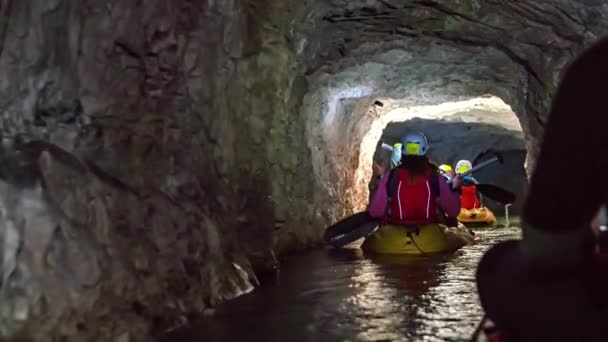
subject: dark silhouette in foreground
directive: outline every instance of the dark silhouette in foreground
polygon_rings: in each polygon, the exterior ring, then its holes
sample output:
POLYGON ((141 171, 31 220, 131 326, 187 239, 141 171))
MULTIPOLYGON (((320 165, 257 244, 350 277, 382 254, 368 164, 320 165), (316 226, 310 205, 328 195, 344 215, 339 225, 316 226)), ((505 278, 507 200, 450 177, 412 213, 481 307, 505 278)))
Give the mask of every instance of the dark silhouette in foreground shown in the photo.
POLYGON ((608 127, 608 97, 605 90, 608 79, 608 39, 604 39, 580 55, 568 69, 562 80, 553 102, 537 164, 531 179, 530 191, 524 207, 523 220, 523 240, 500 243, 489 250, 480 261, 477 278, 480 300, 488 318, 495 322, 504 341, 608 341, 608 325, 604 324, 607 316, 607 265, 597 253, 598 231, 591 228, 592 222, 608 198, 608 179, 601 174, 608 166, 608 142, 605 132, 608 127))

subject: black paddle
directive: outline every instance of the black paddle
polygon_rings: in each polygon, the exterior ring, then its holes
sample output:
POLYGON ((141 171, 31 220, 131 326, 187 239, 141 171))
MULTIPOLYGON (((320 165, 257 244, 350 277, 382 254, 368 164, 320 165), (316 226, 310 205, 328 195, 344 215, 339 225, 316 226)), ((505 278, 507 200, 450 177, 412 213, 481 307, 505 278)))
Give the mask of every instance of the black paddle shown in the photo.
POLYGON ((331 245, 336 248, 340 248, 345 246, 355 241, 368 236, 377 228, 381 221, 380 219, 376 219, 368 218, 370 220, 358 226, 353 230, 351 226, 351 231, 336 235, 326 240, 331 245))
MULTIPOLYGON (((327 228, 324 235, 324 240, 329 244, 336 248, 341 248, 359 239, 367 236, 373 232, 379 224, 381 220, 370 217, 367 211, 363 211, 350 216, 342 220, 327 228)), ((511 192, 490 184, 476 184, 477 190, 486 196, 500 203, 505 204, 513 203, 515 200, 515 195, 511 192)))
MULTIPOLYGON (((460 175, 463 177, 467 176, 485 167, 494 163, 495 162, 499 162, 501 165, 503 162, 502 156, 497 153, 496 152, 495 156, 481 163, 480 163, 474 167, 463 173, 460 175)), ((452 180, 451 178, 449 181, 448 179, 448 183, 451 184, 452 180)))
MULTIPOLYGON (((340 248, 361 238, 365 237, 374 231, 382 220, 370 217, 367 211, 363 211, 352 215, 339 221, 326 229, 324 236, 324 240, 329 244, 337 248, 340 248)), ((513 203, 515 196, 513 193, 490 184, 477 184, 477 189, 483 194, 499 202, 506 203, 513 203)), ((497 153, 494 157, 477 165, 463 174, 464 177, 497 161, 502 162, 502 158, 497 153)))
MULTIPOLYGON (((510 204, 514 202, 516 198, 515 194, 512 192, 499 187, 495 185, 490 184, 476 183, 476 189, 485 196, 490 198, 502 204, 510 204)), ((471 169, 467 171, 462 174, 463 177, 468 175, 476 171, 497 161, 501 164, 504 163, 501 154, 495 154, 495 156, 477 165, 471 169)))
MULTIPOLYGON (((477 183, 476 186, 477 191, 490 198, 502 204, 510 204, 514 202, 516 197, 515 194, 509 191, 492 184, 487 184, 477 183)), ((477 165, 469 170, 465 172, 461 175, 463 177, 468 175, 498 161, 501 165, 503 161, 501 154, 495 154, 495 156, 477 165)), ((450 179, 447 183, 451 183, 450 179)))
POLYGON ((341 235, 347 234, 353 231, 358 227, 363 225, 368 222, 375 220, 371 217, 367 211, 363 211, 349 216, 326 228, 324 235, 324 239, 327 243, 332 244, 331 240, 341 235))
POLYGON ((476 190, 485 196, 494 200, 502 204, 510 204, 514 202, 516 198, 515 194, 512 192, 491 184, 478 183, 474 186, 476 186, 476 190))

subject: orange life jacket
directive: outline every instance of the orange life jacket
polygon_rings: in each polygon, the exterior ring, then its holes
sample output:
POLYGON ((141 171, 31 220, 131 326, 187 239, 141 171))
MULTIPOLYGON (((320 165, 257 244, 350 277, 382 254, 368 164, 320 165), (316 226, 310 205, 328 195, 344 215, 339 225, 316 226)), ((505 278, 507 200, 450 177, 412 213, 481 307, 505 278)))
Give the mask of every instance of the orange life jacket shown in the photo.
POLYGON ((464 186, 464 184, 461 188, 461 207, 469 210, 471 209, 480 208, 481 204, 476 194, 476 186, 474 185, 464 186))

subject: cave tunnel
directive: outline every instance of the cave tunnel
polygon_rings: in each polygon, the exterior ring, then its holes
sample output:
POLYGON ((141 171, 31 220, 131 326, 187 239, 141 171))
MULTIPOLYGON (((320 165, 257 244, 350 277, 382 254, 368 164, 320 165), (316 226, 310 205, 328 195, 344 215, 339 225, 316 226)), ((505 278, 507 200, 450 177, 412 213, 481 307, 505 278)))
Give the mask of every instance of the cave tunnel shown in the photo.
MULTIPOLYGON (((527 178, 534 170, 552 99, 564 70, 577 55, 608 32, 608 8, 603 1, 513 1, 271 0, 265 1, 159 0, 0 1, 0 98, 2 143, 0 153, 0 341, 147 341, 179 329, 189 329, 207 340, 239 340, 255 324, 261 335, 250 335, 255 340, 295 340, 309 336, 339 340, 416 339, 463 340, 482 316, 472 279, 477 260, 495 240, 519 235, 517 226, 503 235, 497 229, 478 233, 487 242, 461 249, 455 254, 414 264, 327 249, 323 241, 324 228, 367 207, 373 161, 388 157, 378 147, 381 141, 394 142, 407 130, 425 131, 431 141, 430 157, 440 164, 467 158, 476 163, 496 152, 503 154, 506 164, 478 171, 476 178, 512 190, 518 197, 511 210, 517 215, 526 196, 527 178), (222 304, 232 308, 226 322, 221 321, 222 304), (272 333, 278 317, 284 318, 284 327, 272 333), (348 326, 342 331, 327 327, 348 326), (269 311, 254 311, 264 305, 269 311)), ((501 216, 503 207, 489 200, 486 205, 501 216)))
MULTIPOLYGON (((475 165, 498 154, 502 159, 502 163, 477 171, 474 175, 478 182, 495 184, 516 194, 516 200, 508 208, 510 214, 520 214, 528 182, 525 167, 526 150, 522 130, 516 115, 512 112, 511 108, 498 98, 489 96, 450 104, 441 104, 446 109, 438 112, 430 108, 419 114, 422 118, 401 109, 404 120, 389 123, 383 131, 375 149, 373 159, 380 161, 384 165, 389 165, 390 154, 381 148, 382 141, 391 145, 402 141, 404 133, 413 132, 424 132, 431 146, 428 153, 430 160, 437 165, 448 164, 454 168, 459 160, 469 160, 475 165)), ((497 214, 504 214, 504 205, 489 198, 484 201, 484 205, 497 214)), ((363 167, 369 169, 367 162, 363 167)), ((377 135, 370 132, 368 135, 377 135)))

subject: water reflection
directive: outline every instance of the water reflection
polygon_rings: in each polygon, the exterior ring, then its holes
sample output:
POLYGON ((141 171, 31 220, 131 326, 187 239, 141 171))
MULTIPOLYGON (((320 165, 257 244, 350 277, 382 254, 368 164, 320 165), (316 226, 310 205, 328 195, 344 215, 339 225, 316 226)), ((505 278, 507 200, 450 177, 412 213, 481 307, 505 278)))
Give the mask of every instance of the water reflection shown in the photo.
MULTIPOLYGON (((432 307, 433 296, 429 295, 433 288, 440 285, 442 276, 448 264, 456 256, 452 255, 442 255, 421 257, 417 256, 383 255, 367 255, 366 258, 356 252, 341 252, 358 256, 360 260, 358 267, 354 271, 351 280, 354 291, 345 300, 339 308, 338 314, 347 315, 352 322, 351 329, 357 331, 356 340, 365 341, 387 340, 392 341, 407 341, 415 337, 417 332, 430 330, 428 326, 430 322, 419 318, 425 313, 423 308, 432 307)), ((339 256, 340 251, 336 251, 329 255, 339 260, 343 256, 339 256)))
POLYGON ((361 250, 321 250, 290 258, 277 279, 268 280, 253 292, 228 303, 219 309, 217 314, 167 336, 161 341, 393 341, 460 341, 469 339, 481 314, 475 290, 474 275, 476 264, 482 253, 495 241, 519 236, 516 229, 479 231, 484 243, 467 247, 450 255, 417 257, 364 255, 361 250))

